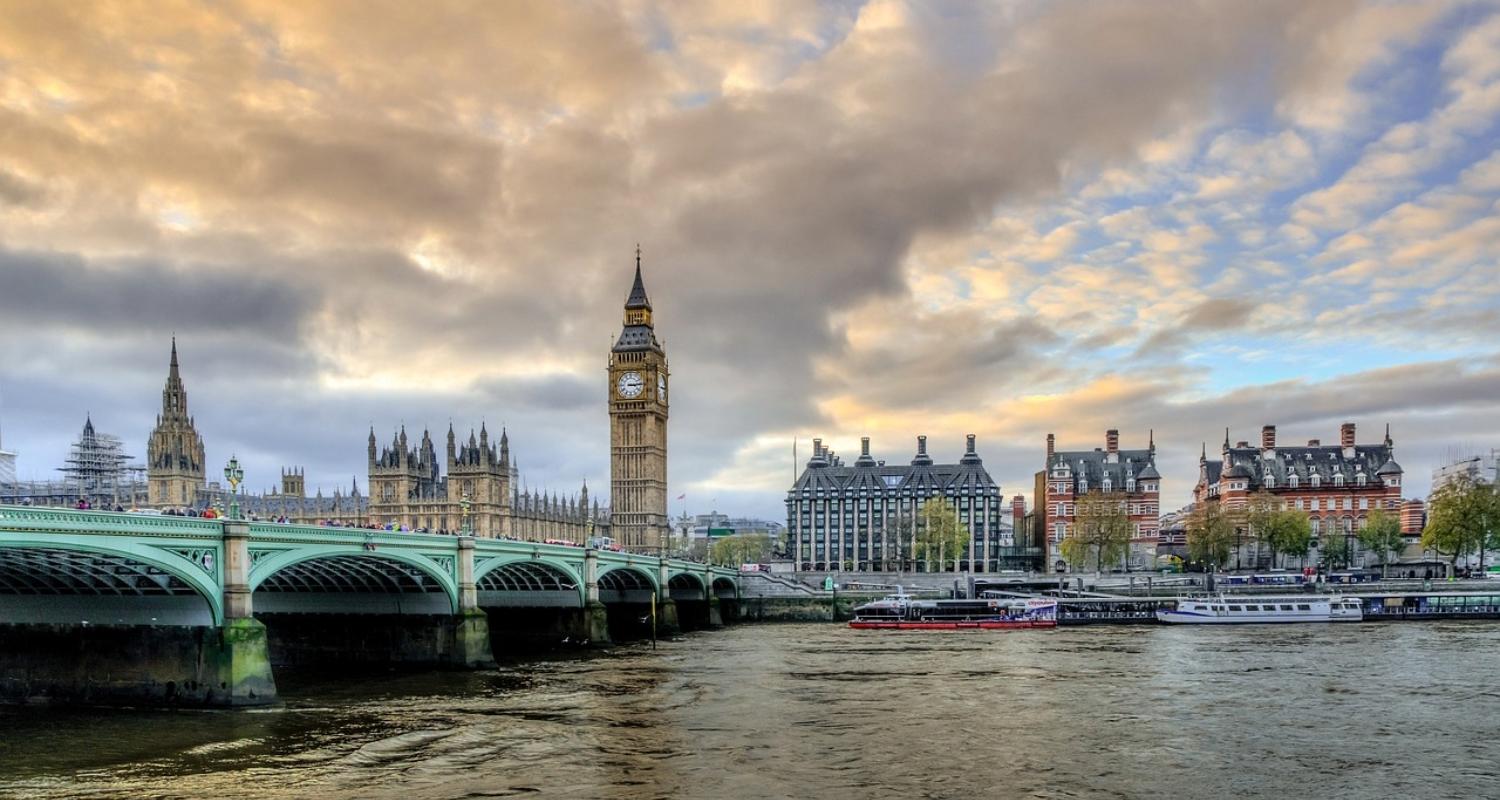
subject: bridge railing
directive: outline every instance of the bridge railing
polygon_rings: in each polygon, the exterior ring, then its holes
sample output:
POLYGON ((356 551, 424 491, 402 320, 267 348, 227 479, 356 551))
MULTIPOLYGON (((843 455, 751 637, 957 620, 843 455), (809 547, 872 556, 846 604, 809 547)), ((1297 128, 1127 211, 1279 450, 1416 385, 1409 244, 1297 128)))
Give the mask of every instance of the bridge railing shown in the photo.
POLYGON ((68 531, 91 530, 115 533, 145 535, 185 535, 200 536, 216 534, 221 528, 217 520, 101 511, 48 508, 28 506, 0 505, 0 530, 49 530, 68 531))

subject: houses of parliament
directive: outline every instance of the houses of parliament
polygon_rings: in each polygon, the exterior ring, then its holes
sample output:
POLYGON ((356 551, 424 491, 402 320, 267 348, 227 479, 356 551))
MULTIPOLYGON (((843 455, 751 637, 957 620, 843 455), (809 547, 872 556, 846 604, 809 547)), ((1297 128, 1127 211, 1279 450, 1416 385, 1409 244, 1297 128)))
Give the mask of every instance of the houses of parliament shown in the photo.
MULTIPOLYGON (((449 425, 441 458, 428 430, 413 444, 403 426, 381 447, 372 426, 367 441, 367 495, 352 481, 348 491, 308 496, 302 469, 282 469, 280 488, 239 497, 243 512, 263 519, 451 533, 470 532, 475 536, 582 542, 590 536, 609 536, 630 549, 656 551, 668 537, 666 494, 666 440, 668 368, 665 351, 655 335, 651 304, 644 288, 638 248, 634 281, 625 306, 623 330, 608 356, 608 407, 611 436, 611 490, 608 508, 591 497, 586 483, 573 495, 522 489, 506 430, 493 440, 485 424, 463 439, 449 425)), ((203 441, 190 414, 174 338, 160 416, 148 442, 147 475, 149 505, 160 508, 196 508, 227 503, 227 492, 208 483, 203 441)))

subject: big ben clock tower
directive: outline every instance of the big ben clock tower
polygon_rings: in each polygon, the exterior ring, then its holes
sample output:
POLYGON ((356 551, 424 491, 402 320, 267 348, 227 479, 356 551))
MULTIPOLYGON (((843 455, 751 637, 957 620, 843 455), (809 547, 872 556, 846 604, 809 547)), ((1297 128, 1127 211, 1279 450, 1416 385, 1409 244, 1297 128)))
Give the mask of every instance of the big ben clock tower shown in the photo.
POLYGON ((634 284, 624 307, 624 327, 610 354, 608 370, 609 409, 611 426, 611 536, 628 548, 659 553, 666 543, 669 529, 667 514, 667 436, 669 371, 665 353, 654 333, 651 305, 644 288, 641 274, 640 251, 637 247, 634 284))

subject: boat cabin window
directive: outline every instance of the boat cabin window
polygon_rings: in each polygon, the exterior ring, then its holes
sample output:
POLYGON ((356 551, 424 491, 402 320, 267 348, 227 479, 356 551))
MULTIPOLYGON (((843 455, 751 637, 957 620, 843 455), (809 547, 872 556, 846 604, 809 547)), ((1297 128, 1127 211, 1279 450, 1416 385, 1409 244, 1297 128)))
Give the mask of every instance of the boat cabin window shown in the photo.
POLYGON ((1246 611, 1259 611, 1260 607, 1257 605, 1247 605, 1245 607, 1246 611))
POLYGON ((1227 611, 1233 612, 1237 612, 1241 611, 1241 607, 1236 605, 1231 605, 1227 607, 1227 611))
POLYGON ((1310 604, 1300 603, 1302 604, 1297 604, 1297 610, 1303 611, 1307 611, 1311 610, 1310 608, 1310 604))
POLYGON ((1292 604, 1280 604, 1280 610, 1285 611, 1294 611, 1292 604))

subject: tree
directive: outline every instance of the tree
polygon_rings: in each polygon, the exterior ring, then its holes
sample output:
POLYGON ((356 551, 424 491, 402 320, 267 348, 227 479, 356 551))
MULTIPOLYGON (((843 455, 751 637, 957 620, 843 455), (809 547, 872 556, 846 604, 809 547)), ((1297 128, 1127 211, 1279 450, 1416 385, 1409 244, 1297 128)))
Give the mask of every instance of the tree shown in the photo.
POLYGON ((1452 568, 1456 571, 1459 559, 1476 550, 1480 552, 1482 566, 1484 546, 1495 543, 1497 518, 1495 492, 1488 485, 1477 483, 1466 476, 1461 476, 1445 483, 1432 494, 1427 525, 1423 532, 1421 542, 1423 546, 1450 557, 1452 568))
POLYGON ((1236 513, 1222 508, 1220 503, 1203 502, 1198 504, 1189 515, 1186 524, 1186 535, 1189 555, 1192 559, 1209 565, 1211 569, 1216 569, 1228 561, 1236 533, 1236 513))
POLYGON ((1386 576, 1391 555, 1399 553, 1403 548, 1405 543, 1402 536, 1399 518, 1378 508, 1371 511, 1365 518, 1365 525, 1358 532, 1357 537, 1361 546, 1370 551, 1376 553, 1382 567, 1382 577, 1386 576))
POLYGON ((1100 492, 1085 494, 1078 499, 1075 509, 1074 522, 1061 544, 1062 552, 1069 562, 1076 565, 1085 563, 1091 558, 1095 561, 1095 572, 1102 572, 1103 563, 1117 564, 1128 552, 1133 528, 1124 507, 1123 501, 1100 492))
POLYGON ((771 552, 772 544, 770 536, 766 534, 736 534, 715 540, 710 549, 710 562, 720 566, 737 566, 748 563, 757 563, 766 559, 771 552))
POLYGON ((964 552, 971 538, 968 528, 958 519, 958 510, 943 497, 928 498, 919 510, 915 544, 918 559, 930 565, 935 555, 941 571, 945 570, 945 562, 951 556, 956 561, 960 553, 964 552))
POLYGON ((909 510, 904 509, 886 516, 882 529, 883 547, 882 558, 886 564, 886 569, 891 569, 891 561, 895 563, 894 569, 901 572, 908 568, 908 560, 912 557, 916 534, 916 516, 909 510))
POLYGON ((1319 552, 1320 561, 1325 569, 1330 571, 1348 566, 1352 560, 1353 552, 1353 540, 1348 532, 1340 530, 1330 530, 1323 536, 1319 552))
POLYGON ((1284 509, 1277 512, 1271 519, 1268 535, 1274 553, 1279 552, 1286 556, 1296 556, 1300 560, 1305 559, 1311 548, 1311 525, 1309 515, 1304 511, 1297 509, 1284 509))
POLYGON ((1271 550, 1273 562, 1277 548, 1275 542, 1274 532, 1278 522, 1278 503, 1268 492, 1261 490, 1250 496, 1245 509, 1245 523, 1255 547, 1255 561, 1258 562, 1259 552, 1263 543, 1271 550))

